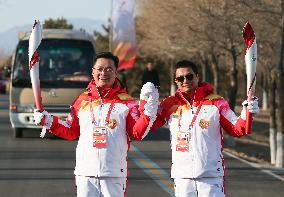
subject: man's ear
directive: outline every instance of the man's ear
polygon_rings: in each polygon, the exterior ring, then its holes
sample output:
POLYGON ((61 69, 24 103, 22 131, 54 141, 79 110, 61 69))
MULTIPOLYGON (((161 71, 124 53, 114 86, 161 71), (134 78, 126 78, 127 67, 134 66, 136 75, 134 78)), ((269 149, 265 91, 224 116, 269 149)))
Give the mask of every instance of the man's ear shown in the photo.
POLYGON ((177 80, 175 78, 174 81, 175 85, 177 85, 177 80))
POLYGON ((196 74, 196 76, 198 80, 199 83, 200 81, 200 79, 198 74, 196 74))

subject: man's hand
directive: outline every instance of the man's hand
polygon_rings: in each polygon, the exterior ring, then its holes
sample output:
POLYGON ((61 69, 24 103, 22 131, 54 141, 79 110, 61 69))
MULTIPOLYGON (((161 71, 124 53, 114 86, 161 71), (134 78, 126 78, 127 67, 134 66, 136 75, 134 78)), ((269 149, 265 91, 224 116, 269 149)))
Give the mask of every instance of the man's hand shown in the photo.
POLYGON ((159 99, 159 94, 158 90, 154 85, 154 84, 150 82, 146 82, 148 83, 144 84, 141 90, 140 96, 140 100, 144 100, 147 101, 147 102, 144 107, 144 114, 150 117, 156 117, 157 109, 158 109, 159 99))
POLYGON ((248 102, 246 99, 242 104, 243 108, 241 114, 241 118, 244 120, 246 120, 246 110, 248 109, 251 114, 252 112, 252 115, 254 115, 258 113, 259 112, 258 99, 257 97, 253 97, 251 101, 248 102))
POLYGON ((46 111, 41 112, 37 109, 35 109, 34 112, 34 121, 36 125, 40 125, 46 127, 48 129, 50 128, 53 121, 53 117, 46 111))
MULTIPOLYGON (((149 82, 145 83, 142 87, 140 95, 140 99, 142 100, 146 100, 147 101, 150 95, 154 94, 153 93, 157 94, 158 92, 158 90, 153 83, 149 82)), ((155 96, 157 96, 156 94, 155 96)))

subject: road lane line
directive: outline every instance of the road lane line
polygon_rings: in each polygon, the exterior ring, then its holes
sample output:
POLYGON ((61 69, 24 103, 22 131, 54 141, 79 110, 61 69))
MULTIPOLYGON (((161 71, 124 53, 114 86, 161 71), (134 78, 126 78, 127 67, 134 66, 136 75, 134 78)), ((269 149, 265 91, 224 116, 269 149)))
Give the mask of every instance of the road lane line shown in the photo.
POLYGON ((253 167, 258 169, 263 172, 279 180, 284 181, 284 178, 274 173, 269 170, 262 169, 262 167, 260 165, 253 163, 247 161, 241 158, 230 153, 226 151, 225 150, 225 154, 226 154, 231 157, 236 159, 253 167))
POLYGON ((154 162, 149 158, 141 151, 136 147, 133 145, 132 144, 129 152, 130 154, 129 155, 130 159, 132 159, 138 167, 139 167, 148 175, 165 191, 171 196, 174 196, 174 189, 173 185, 174 185, 172 180, 167 173, 162 169, 154 162))

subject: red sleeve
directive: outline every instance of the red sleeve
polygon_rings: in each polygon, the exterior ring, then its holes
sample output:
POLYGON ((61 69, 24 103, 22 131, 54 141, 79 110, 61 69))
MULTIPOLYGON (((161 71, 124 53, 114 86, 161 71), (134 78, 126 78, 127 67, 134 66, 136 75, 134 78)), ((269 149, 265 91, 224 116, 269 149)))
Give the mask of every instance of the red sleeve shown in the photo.
POLYGON ((144 107, 143 107, 146 103, 146 101, 142 101, 141 99, 140 104, 139 108, 137 104, 137 103, 133 101, 128 102, 127 104, 129 108, 129 112, 126 119, 126 130, 128 134, 132 139, 137 140, 141 140, 146 136, 150 129, 151 123, 152 125, 150 117, 149 117, 143 113, 144 109, 144 107))
POLYGON ((165 126, 166 121, 165 120, 161 115, 157 115, 156 119, 153 124, 153 125, 150 130, 152 132, 159 128, 161 128, 164 124, 165 126))
POLYGON ((73 140, 79 138, 80 134, 80 128, 78 115, 78 111, 82 103, 82 101, 86 100, 88 98, 88 94, 85 92, 84 92, 75 100, 71 106, 71 111, 68 115, 65 121, 62 121, 57 118, 59 117, 54 116, 53 122, 50 129, 49 128, 50 132, 58 136, 59 137, 69 140, 73 140))
POLYGON ((157 112, 157 116, 155 121, 153 124, 153 125, 150 130, 153 131, 154 131, 158 128, 162 127, 163 125, 167 123, 171 115, 178 107, 178 100, 176 97, 170 96, 163 100, 160 104, 157 112))
POLYGON ((230 135, 236 137, 240 137, 246 134, 245 131, 245 129, 246 121, 236 116, 234 112, 230 109, 229 104, 223 99, 218 99, 219 100, 215 101, 215 104, 219 110, 220 114, 220 124, 223 129, 230 135))
POLYGON ((54 134, 59 137, 69 140, 73 140, 78 138, 80 135, 80 131, 79 120, 77 116, 76 116, 74 112, 74 108, 72 106, 71 111, 71 113, 69 113, 65 121, 63 121, 59 120, 57 116, 54 116, 52 126, 51 124, 50 132, 54 134))

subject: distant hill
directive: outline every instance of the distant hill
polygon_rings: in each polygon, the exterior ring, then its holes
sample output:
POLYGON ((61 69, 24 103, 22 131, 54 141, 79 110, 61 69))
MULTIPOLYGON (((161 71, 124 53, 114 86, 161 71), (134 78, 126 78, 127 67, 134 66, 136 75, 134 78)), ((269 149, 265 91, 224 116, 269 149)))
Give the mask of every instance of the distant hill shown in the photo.
MULTIPOLYGON (((31 30, 32 24, 29 25, 17 26, 3 32, 0 32, 0 51, 8 55, 11 54, 15 47, 18 41, 18 32, 22 32, 29 31, 31 30)), ((104 31, 102 27, 103 23, 105 26, 108 22, 101 20, 97 20, 85 18, 67 18, 68 23, 72 24, 75 30, 76 29, 85 29, 88 33, 93 34, 94 29, 95 30, 104 33, 104 31)))
POLYGON ((82 28, 84 29, 92 35, 94 30, 98 31, 102 33, 105 33, 102 27, 103 23, 105 25, 107 25, 107 22, 102 20, 96 20, 85 18, 71 18, 66 20, 68 20, 68 23, 71 23, 75 29, 79 29, 82 28))

